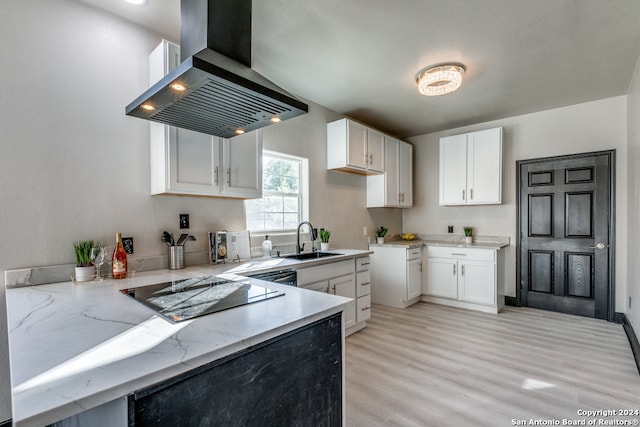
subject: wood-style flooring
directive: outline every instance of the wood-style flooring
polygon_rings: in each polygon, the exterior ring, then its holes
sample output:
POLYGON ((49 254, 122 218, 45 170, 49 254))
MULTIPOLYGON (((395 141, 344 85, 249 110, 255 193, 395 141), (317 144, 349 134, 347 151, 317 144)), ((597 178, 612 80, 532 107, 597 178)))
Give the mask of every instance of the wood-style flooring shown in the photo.
POLYGON ((490 426, 533 425, 530 420, 546 422, 538 425, 563 425, 563 420, 596 420, 596 426, 601 420, 640 420, 640 416, 579 416, 579 410, 640 410, 640 379, 628 341, 621 325, 598 320, 526 308, 506 307, 498 316, 426 303, 419 303, 404 310, 374 305, 367 328, 347 338, 346 353, 346 381, 347 427, 396 426, 490 426))

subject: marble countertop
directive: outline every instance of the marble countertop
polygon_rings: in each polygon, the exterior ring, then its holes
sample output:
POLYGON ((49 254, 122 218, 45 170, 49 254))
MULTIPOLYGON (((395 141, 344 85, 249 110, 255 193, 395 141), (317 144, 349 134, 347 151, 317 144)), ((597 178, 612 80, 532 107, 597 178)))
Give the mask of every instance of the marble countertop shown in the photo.
POLYGON ((470 244, 466 244, 462 241, 458 239, 456 240, 424 239, 409 240, 411 241, 403 240, 391 240, 381 244, 371 242, 370 247, 382 246, 389 247, 414 248, 424 246, 433 246, 456 247, 499 250, 504 247, 509 246, 509 242, 499 241, 475 241, 470 244))
POLYGON ((247 263, 218 265, 199 265, 176 271, 162 270, 138 273, 135 278, 77 284, 70 282, 10 288, 6 290, 14 426, 45 425, 118 398, 134 391, 164 380, 341 311, 354 301, 347 298, 271 283, 270 287, 285 291, 284 296, 177 323, 170 323, 141 304, 120 293, 119 289, 130 288, 206 274, 239 274, 290 267, 303 267, 353 258, 371 253, 370 251, 338 250, 344 255, 303 262, 287 259, 256 259, 247 263))

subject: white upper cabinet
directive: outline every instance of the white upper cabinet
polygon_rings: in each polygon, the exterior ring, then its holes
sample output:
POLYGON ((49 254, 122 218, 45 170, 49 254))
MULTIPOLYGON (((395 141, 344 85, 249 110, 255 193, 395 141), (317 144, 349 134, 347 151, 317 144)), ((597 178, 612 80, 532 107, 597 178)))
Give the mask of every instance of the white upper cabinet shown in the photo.
POLYGON ((412 207, 412 182, 413 146, 410 144, 385 135, 385 171, 383 175, 375 175, 367 177, 367 207, 396 207, 405 208, 412 207))
POLYGON ((255 131, 250 132, 228 139, 224 139, 223 146, 223 163, 225 176, 222 188, 225 197, 251 198, 261 197, 262 193, 262 132, 260 129, 255 131))
POLYGON ((495 128, 481 131, 440 138, 440 167, 439 171, 440 189, 440 205, 501 204, 502 168, 502 128, 495 128))
POLYGON ((384 134, 376 130, 345 118, 327 124, 327 168, 366 175, 384 173, 384 134))
MULTIPOLYGON (((151 195, 169 194, 245 198, 254 198, 261 197, 262 189, 262 134, 260 130, 251 132, 229 139, 225 139, 158 123, 150 122, 150 151, 151 195)), ((180 51, 177 45, 164 40, 150 55, 150 85, 154 84, 179 64, 180 51)))

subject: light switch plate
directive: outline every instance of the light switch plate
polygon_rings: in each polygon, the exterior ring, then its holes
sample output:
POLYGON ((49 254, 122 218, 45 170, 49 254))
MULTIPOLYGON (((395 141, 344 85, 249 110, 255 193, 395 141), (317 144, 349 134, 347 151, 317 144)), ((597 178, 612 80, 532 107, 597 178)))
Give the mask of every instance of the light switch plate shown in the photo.
POLYGON ((180 214, 179 217, 179 228, 182 229, 188 229, 190 228, 189 219, 189 214, 180 214))

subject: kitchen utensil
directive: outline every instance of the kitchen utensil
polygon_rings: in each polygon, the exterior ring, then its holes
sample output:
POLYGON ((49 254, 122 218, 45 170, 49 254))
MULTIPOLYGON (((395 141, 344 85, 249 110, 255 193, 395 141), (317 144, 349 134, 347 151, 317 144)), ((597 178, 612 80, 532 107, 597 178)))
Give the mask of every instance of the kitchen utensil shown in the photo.
POLYGON ((182 233, 179 237, 177 242, 176 245, 178 246, 183 246, 189 236, 189 234, 187 233, 182 233))
POLYGON ((168 233, 165 232, 161 237, 161 241, 165 243, 169 246, 171 246, 170 237, 168 234, 168 233))

